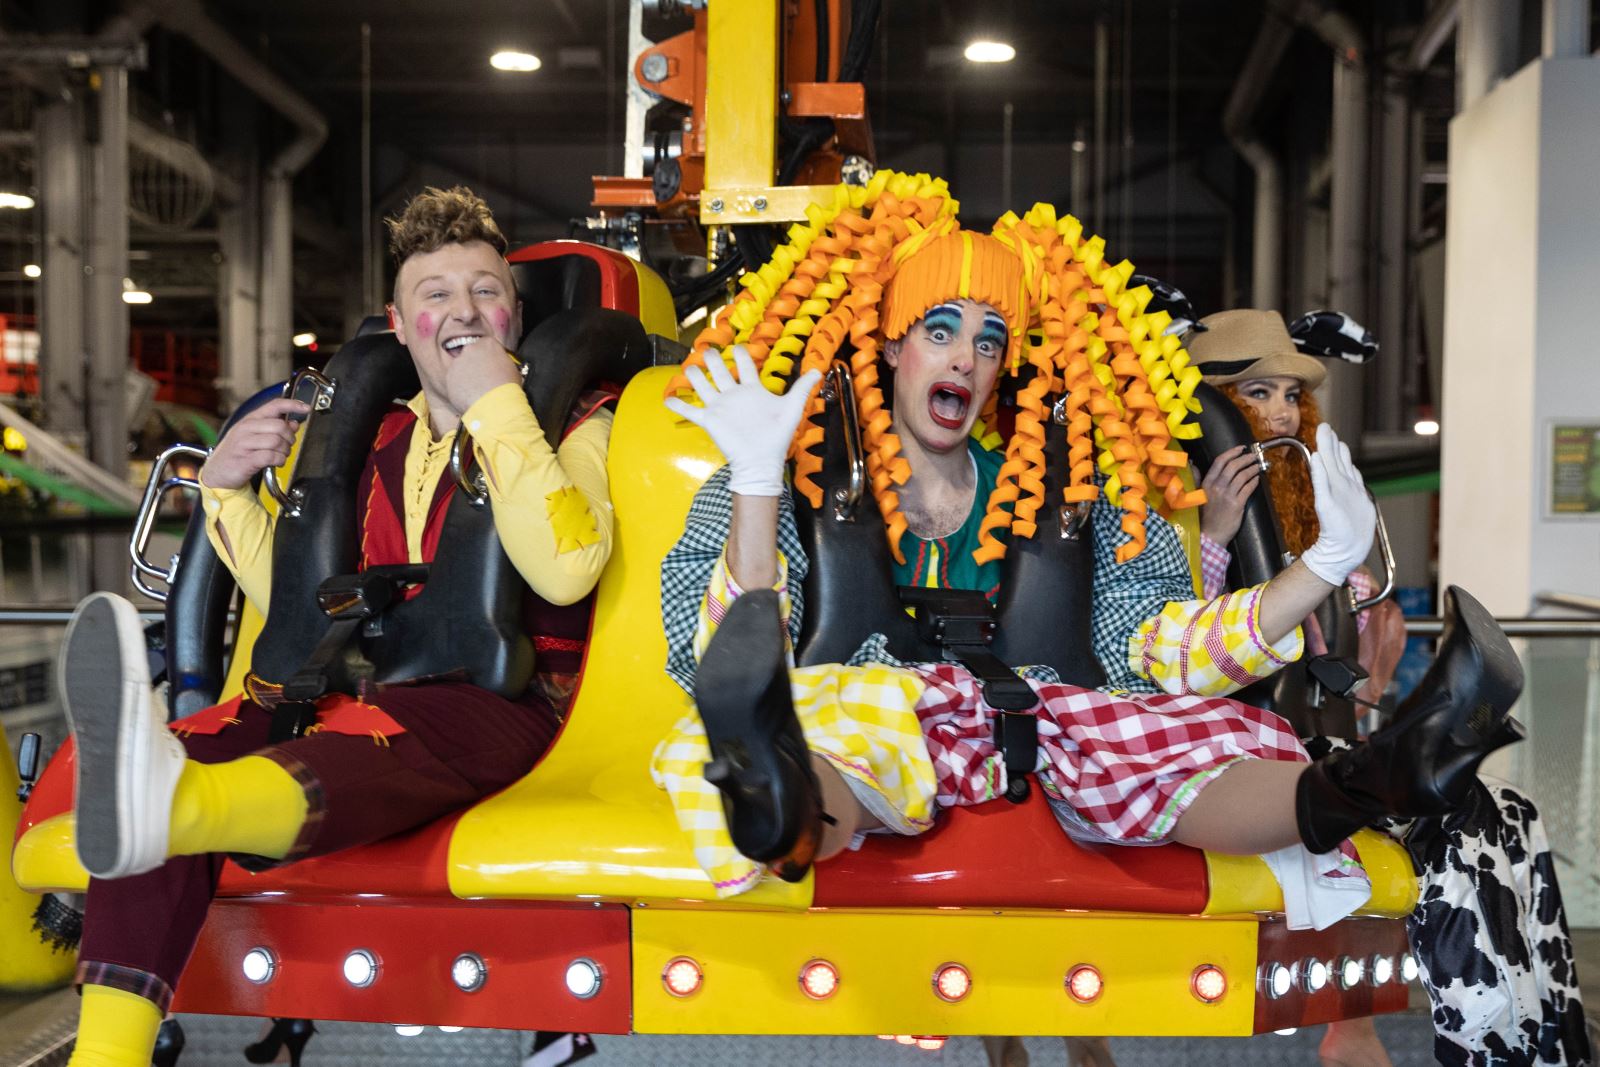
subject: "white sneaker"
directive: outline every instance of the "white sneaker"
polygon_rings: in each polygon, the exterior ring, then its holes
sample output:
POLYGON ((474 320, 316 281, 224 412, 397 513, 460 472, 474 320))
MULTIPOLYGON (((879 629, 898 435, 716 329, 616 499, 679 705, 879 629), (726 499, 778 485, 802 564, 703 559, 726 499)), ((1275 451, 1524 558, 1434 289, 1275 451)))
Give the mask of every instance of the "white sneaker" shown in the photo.
POLYGON ((142 627, 135 607, 117 595, 100 592, 83 599, 69 624, 59 660, 59 688, 76 743, 76 839, 79 858, 89 873, 98 878, 117 878, 151 871, 167 860, 172 801, 186 757, 184 747, 168 729, 153 702, 142 627))

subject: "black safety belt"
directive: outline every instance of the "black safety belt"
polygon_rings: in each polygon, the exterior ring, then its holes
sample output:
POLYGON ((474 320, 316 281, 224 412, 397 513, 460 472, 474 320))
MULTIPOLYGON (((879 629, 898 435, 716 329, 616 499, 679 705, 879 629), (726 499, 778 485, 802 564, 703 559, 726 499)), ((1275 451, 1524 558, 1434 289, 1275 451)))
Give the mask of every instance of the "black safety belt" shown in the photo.
POLYGON ((316 721, 315 702, 329 691, 333 670, 358 630, 386 610, 398 597, 404 586, 426 582, 429 570, 427 563, 375 566, 353 575, 339 575, 324 580, 317 588, 318 605, 332 623, 307 660, 282 687, 282 702, 273 709, 268 742, 278 743, 302 736, 316 721))
POLYGON ((980 591, 900 587, 896 589, 903 603, 915 610, 918 637, 941 648, 946 656, 963 665, 981 684, 984 701, 998 712, 994 722, 994 741, 1002 756, 1007 774, 1007 800, 1020 804, 1030 794, 1026 776, 1034 771, 1037 759, 1037 719, 1034 712, 1040 701, 1029 685, 990 650, 997 626, 994 608, 980 591))

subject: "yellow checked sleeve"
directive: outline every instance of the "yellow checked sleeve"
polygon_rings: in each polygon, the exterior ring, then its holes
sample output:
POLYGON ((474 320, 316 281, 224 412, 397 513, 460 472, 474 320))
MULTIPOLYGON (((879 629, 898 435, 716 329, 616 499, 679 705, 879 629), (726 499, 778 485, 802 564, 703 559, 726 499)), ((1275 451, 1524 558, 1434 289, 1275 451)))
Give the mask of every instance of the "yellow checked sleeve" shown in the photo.
POLYGON ((208 486, 201 480, 200 489, 208 539, 251 603, 265 616, 269 605, 272 571, 273 517, 262 504, 253 488, 219 489, 208 486))
POLYGON ((553 450, 530 408, 519 383, 507 383, 489 391, 464 412, 461 420, 473 438, 477 460, 485 474, 497 533, 512 563, 532 589, 554 605, 578 601, 593 588, 610 555, 615 524, 605 465, 612 417, 609 411, 596 412, 553 450))
POLYGON ((1223 697, 1274 673, 1301 655, 1304 640, 1298 627, 1272 645, 1265 641, 1260 629, 1260 601, 1264 584, 1205 600, 1170 601, 1158 615, 1143 622, 1136 633, 1128 638, 1128 659, 1133 670, 1168 693, 1223 697))

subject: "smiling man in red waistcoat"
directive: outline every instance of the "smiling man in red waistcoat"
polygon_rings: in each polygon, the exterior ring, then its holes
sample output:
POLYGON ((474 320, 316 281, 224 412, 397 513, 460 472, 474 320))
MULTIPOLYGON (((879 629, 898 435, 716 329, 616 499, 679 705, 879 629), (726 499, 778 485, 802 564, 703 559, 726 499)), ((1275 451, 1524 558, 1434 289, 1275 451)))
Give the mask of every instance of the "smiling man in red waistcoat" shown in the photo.
MULTIPOLYGON (((85 994, 73 1065, 148 1064, 157 1028, 201 928, 223 861, 231 853, 279 863, 367 843, 429 822, 510 784, 529 771, 557 734, 558 716, 546 684, 513 701, 460 681, 432 681, 317 701, 318 726, 292 741, 269 744, 273 687, 250 678, 246 696, 167 726, 150 693, 142 631, 134 607, 112 594, 96 593, 81 605, 63 645, 60 681, 78 745, 76 842, 91 876, 78 978, 85 994)), ((389 223, 398 272, 394 292, 395 332, 415 363, 422 391, 384 420, 360 481, 361 565, 431 562, 454 480, 448 475, 450 444, 459 426, 471 432, 501 545, 547 617, 589 594, 610 554, 613 525, 605 468, 611 413, 591 397, 555 445, 535 419, 510 350, 521 336, 521 308, 504 255, 506 241, 482 200, 461 188, 423 192, 389 223)), ((278 398, 238 420, 216 447, 199 475, 209 538, 251 602, 265 611, 271 587, 273 520, 250 487, 252 477, 287 460, 305 404, 278 398)), ((540 653, 573 653, 561 636, 534 634, 540 653)))

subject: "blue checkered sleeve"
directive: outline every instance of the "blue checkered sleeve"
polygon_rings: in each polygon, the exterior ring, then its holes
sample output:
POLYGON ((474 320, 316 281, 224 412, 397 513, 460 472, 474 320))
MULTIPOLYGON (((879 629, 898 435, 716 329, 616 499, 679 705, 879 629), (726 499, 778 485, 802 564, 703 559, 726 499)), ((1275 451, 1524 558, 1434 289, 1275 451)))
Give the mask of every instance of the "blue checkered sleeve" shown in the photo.
POLYGON ((1153 682, 1136 673, 1130 661, 1128 641, 1145 621, 1158 616, 1169 602, 1195 599, 1187 557, 1175 530, 1153 511, 1146 516, 1146 546, 1137 558, 1118 565, 1115 559, 1115 549, 1129 539, 1120 527, 1120 511, 1101 496, 1093 505, 1092 518, 1096 547, 1093 570, 1093 606, 1091 629, 1093 648, 1107 676, 1106 689, 1150 693, 1161 692, 1153 682))
MULTIPOLYGON (((682 536, 661 562, 661 609, 668 649, 666 672, 686 691, 692 693, 696 665, 694 645, 700 611, 716 567, 723 554, 731 528, 733 500, 728 485, 729 469, 725 466, 714 473, 697 492, 691 504, 682 536)), ((777 544, 787 563, 788 587, 791 609, 789 620, 791 646, 798 644, 804 605, 803 585, 810 566, 797 532, 791 495, 787 487, 780 501, 777 544)))

